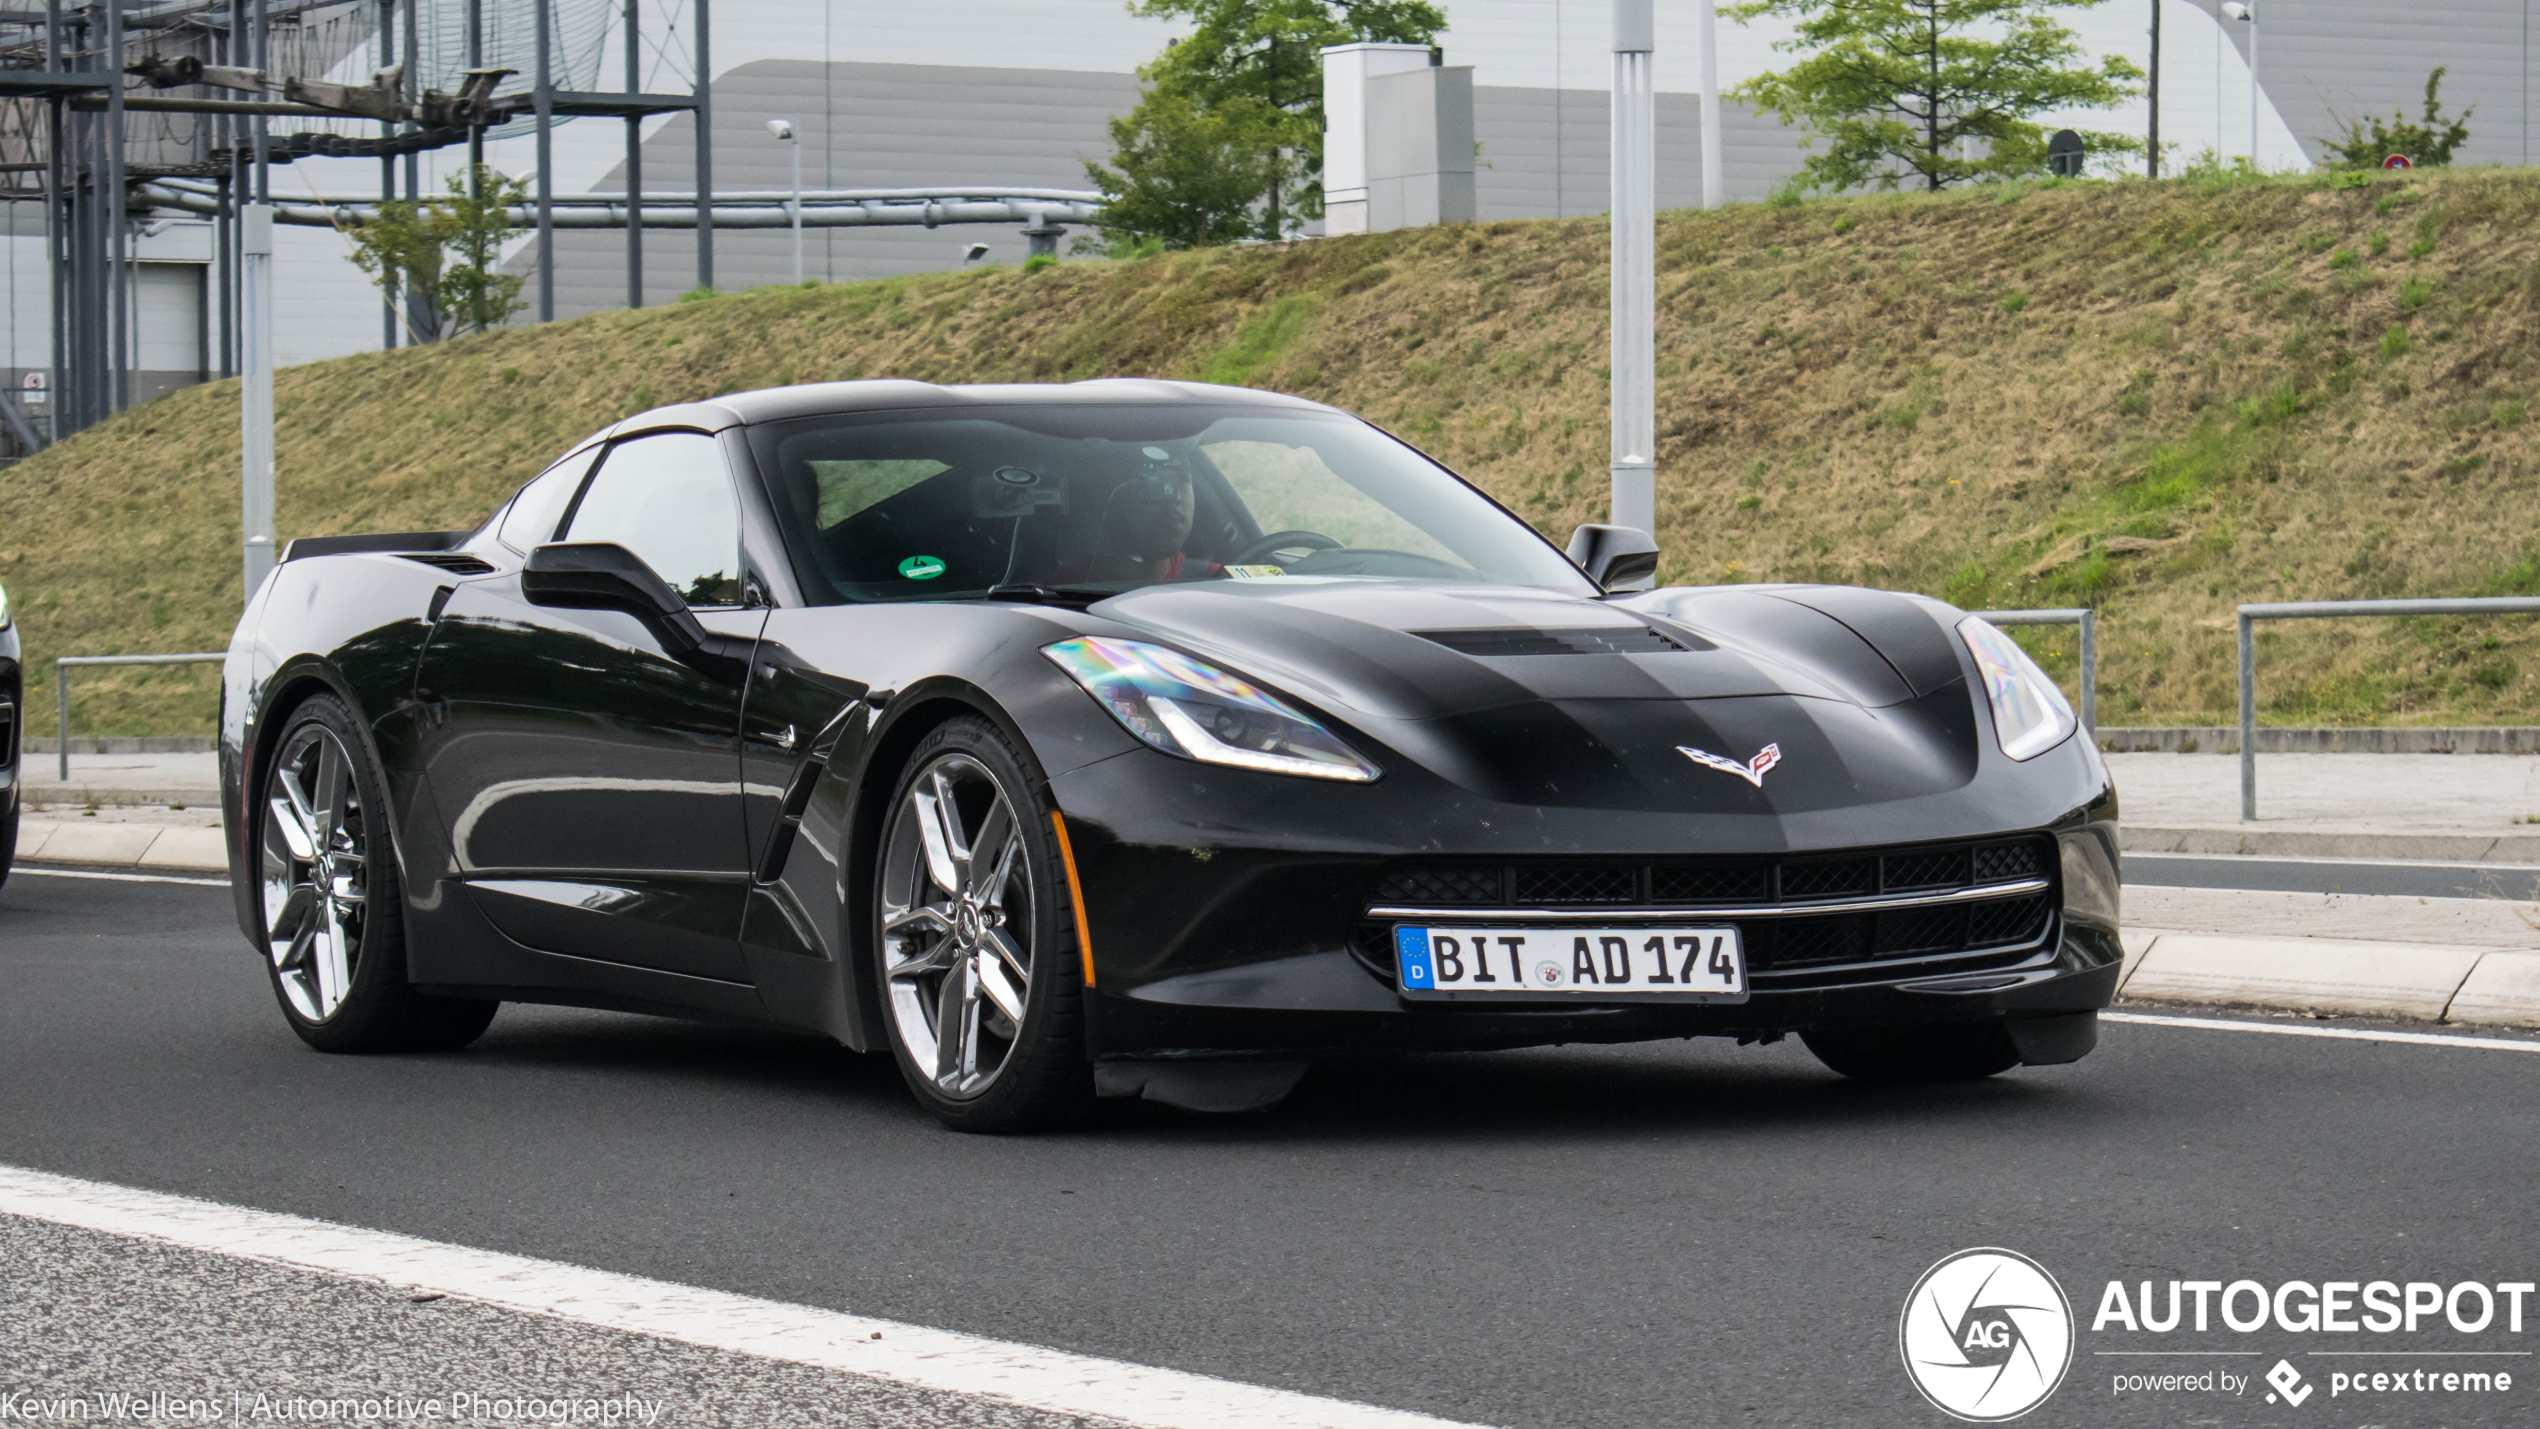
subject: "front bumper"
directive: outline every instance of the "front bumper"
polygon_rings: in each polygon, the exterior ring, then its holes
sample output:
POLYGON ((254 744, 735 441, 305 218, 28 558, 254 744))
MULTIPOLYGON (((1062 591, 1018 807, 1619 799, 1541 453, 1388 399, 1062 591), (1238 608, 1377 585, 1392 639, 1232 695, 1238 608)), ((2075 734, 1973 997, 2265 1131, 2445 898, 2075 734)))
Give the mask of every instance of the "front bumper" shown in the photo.
MULTIPOLYGON (((1906 1025, 2003 1018, 2040 1025, 2103 1008, 2113 999, 2123 956, 2113 921, 2071 912, 2052 856, 2040 870, 2042 910, 2016 941, 1943 956, 1872 956, 1749 978, 1754 992, 1744 1003, 1411 1000, 1400 994, 1370 934, 1396 919, 1384 895, 1408 860, 1833 856, 1868 848, 2031 836, 2051 851, 2056 830, 2113 824, 2114 796, 2078 754, 2060 775, 2040 766, 2024 773, 2024 801, 1994 789, 1953 818, 1927 808, 1906 819, 1873 809, 1852 822, 1855 842, 1747 836, 1748 847, 1727 846, 1697 820, 1501 804, 1412 777, 1346 791, 1135 752, 1063 775, 1052 786, 1068 818, 1083 885, 1096 974, 1089 996, 1094 1054, 1101 1059, 1270 1058, 1645 1040, 1702 1035, 1762 1036, 1817 1027, 1906 1025)), ((1640 905, 1599 910, 1612 924, 1703 921, 1699 907, 1640 905)), ((1418 921, 1456 921, 1442 909, 1418 921)))

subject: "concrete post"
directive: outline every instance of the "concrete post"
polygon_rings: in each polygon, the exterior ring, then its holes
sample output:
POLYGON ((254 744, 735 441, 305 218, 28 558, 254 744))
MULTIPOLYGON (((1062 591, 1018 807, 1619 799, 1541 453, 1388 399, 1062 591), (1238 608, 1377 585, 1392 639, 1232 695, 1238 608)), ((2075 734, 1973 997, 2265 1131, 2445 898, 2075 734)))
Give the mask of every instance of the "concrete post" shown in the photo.
POLYGON ((245 595, 251 600, 274 565, 274 487, 273 208, 265 202, 252 202, 241 205, 239 231, 241 263, 242 479, 243 573, 245 595))
POLYGON ((1701 47, 1700 104, 1702 187, 1702 204, 1705 209, 1718 209, 1725 201, 1725 185, 1717 39, 1716 0, 1698 0, 1699 39, 1701 47))
POLYGON ((1611 428, 1609 522, 1655 534, 1654 336, 1654 96, 1652 66, 1654 43, 1653 0, 1615 0, 1611 134, 1611 428))

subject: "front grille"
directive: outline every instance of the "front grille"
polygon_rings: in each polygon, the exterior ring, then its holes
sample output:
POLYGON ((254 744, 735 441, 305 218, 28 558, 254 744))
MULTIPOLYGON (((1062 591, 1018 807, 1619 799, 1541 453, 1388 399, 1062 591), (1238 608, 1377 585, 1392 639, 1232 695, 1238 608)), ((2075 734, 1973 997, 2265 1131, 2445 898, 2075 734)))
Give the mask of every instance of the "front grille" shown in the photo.
POLYGON ((1551 630, 1528 628, 1413 632, 1423 638, 1461 653, 1485 658, 1542 655, 1635 654, 1683 652, 1687 646, 1646 627, 1551 630))
MULTIPOLYGON (((1836 900, 1968 892, 2052 875, 2051 845, 2040 836, 1839 855, 1633 861, 1540 859, 1399 863, 1380 876, 1375 903, 1452 911, 1462 908, 1611 908, 1638 917, 1660 912, 1698 917, 1705 906, 1804 906, 1836 900)), ((1736 918, 1751 969, 1767 987, 1777 976, 1886 960, 1958 959, 1950 966, 1989 965, 2036 943, 2051 929, 2056 899, 2052 890, 1930 906, 1736 918)), ((1358 947, 1372 970, 1391 980, 1390 924, 1368 919, 1359 926, 1358 947)))
POLYGON ((1638 900, 1640 870, 1632 865, 1549 864, 1545 865, 1520 865, 1513 869, 1513 902, 1528 905, 1567 906, 1602 904, 1628 904, 1638 900))
POLYGON ((1766 863, 1732 864, 1731 863, 1652 867, 1650 897, 1654 903, 1759 903, 1773 900, 1773 865, 1766 863))
POLYGON ((1663 907, 1725 904, 1793 903, 1902 894, 1944 892, 2039 877, 2051 865, 2044 838, 2032 837, 1839 856, 1680 858, 1627 861, 1541 858, 1494 861, 1411 861, 1387 867, 1380 878, 1375 902, 1448 908, 1491 906, 1589 907, 1616 904, 1646 904, 1663 907))

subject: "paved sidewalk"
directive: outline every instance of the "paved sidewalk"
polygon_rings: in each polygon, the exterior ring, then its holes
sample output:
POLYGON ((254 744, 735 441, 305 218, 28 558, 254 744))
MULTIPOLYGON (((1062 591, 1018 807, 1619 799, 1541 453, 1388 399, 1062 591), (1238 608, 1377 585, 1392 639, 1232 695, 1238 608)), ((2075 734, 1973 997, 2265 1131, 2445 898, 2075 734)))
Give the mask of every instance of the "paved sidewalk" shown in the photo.
POLYGON ((73 752, 70 756, 70 780, 59 779, 59 755, 29 752, 21 757, 27 803, 38 806, 101 807, 180 803, 216 809, 218 801, 217 755, 210 753, 149 753, 103 754, 73 752))
POLYGON ((2259 821, 2241 822, 2238 758, 2205 754, 2142 753, 2105 756, 2119 788, 2128 849, 2222 854, 2259 853, 2339 857, 2540 863, 2540 757, 2497 755, 2262 754, 2257 757, 2259 821))

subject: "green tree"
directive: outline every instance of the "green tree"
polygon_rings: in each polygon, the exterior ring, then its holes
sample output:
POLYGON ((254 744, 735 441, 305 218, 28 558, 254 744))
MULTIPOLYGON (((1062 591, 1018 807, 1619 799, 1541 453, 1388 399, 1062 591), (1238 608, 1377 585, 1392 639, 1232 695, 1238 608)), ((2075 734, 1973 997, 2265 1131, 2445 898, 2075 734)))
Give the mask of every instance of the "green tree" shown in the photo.
MULTIPOLYGON (((1933 191, 1970 181, 2046 174, 2046 130, 2034 116, 2057 110, 2100 108, 2134 96, 2142 72, 2120 56, 2087 64, 2076 35, 2050 17, 2053 10, 2094 6, 2103 0, 1751 0, 1722 9, 1740 22, 1770 15, 1796 22, 1797 37, 1776 47, 1807 56, 1791 68, 1746 80, 1728 93, 1812 132, 1811 152, 1800 172, 1816 190, 1898 187, 1910 181, 1933 191)), ((2094 153, 2141 153, 2143 141, 2137 136, 2093 132, 2082 135, 2094 153)))
POLYGON ((447 196, 417 201, 395 200, 382 203, 372 217, 349 228, 355 262, 407 314, 417 341, 434 341, 452 331, 483 331, 499 324, 526 305, 518 299, 524 278, 500 272, 500 247, 511 227, 510 208, 527 202, 526 184, 481 166, 472 185, 463 174, 449 177, 447 196))
POLYGON ((1237 99, 1204 109, 1186 97, 1153 92, 1129 115, 1110 121, 1114 168, 1087 163, 1087 174, 1105 194, 1101 230, 1115 256, 1126 256, 1154 244, 1179 249, 1224 243, 1263 234, 1260 206, 1288 163, 1276 139, 1280 119, 1258 101, 1237 99))
POLYGON ((1106 195, 1104 234, 1115 249, 1160 236, 1169 246, 1291 235, 1305 219, 1320 217, 1323 116, 1320 49, 1361 40, 1427 44, 1446 24, 1444 12, 1429 0, 1129 0, 1129 11, 1142 17, 1189 21, 1195 28, 1138 71, 1146 86, 1136 109, 1112 123, 1113 165, 1086 164, 1089 179, 1106 195), (1227 190, 1240 181, 1250 192, 1238 209, 1227 207, 1227 190), (1204 155, 1228 168, 1222 179, 1200 166, 1204 155))
POLYGON ((2448 166, 2455 150, 2469 139, 2468 121, 2474 114, 2474 108, 2450 119, 2443 115, 2438 95, 2447 67, 2432 69, 2425 87, 2422 123, 2408 121, 2402 113, 2394 113, 2387 127, 2377 116, 2367 121, 2348 121, 2346 138, 2342 141, 2322 140, 2324 162, 2335 169, 2376 169, 2389 155, 2404 155, 2416 166, 2448 166))

